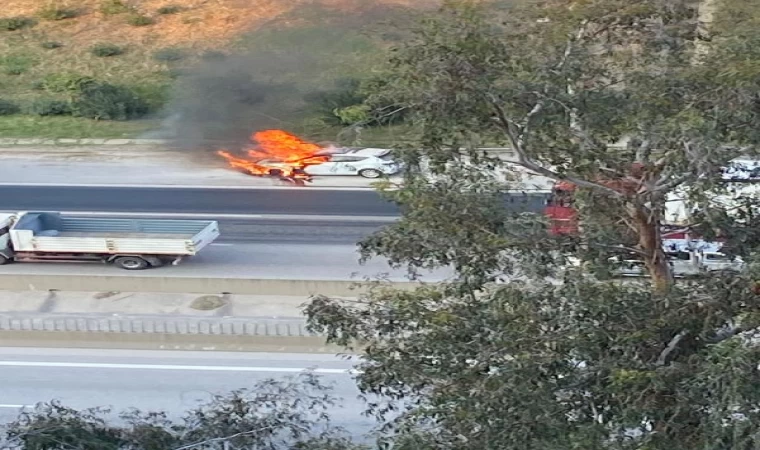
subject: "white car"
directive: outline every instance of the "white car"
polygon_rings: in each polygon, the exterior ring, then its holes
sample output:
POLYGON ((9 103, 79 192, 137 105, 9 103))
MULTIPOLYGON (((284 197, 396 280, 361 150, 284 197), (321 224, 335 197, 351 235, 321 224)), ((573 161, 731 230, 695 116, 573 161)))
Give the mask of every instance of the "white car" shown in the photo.
MULTIPOLYGON (((314 176, 342 176, 357 175, 367 178, 379 178, 385 175, 394 175, 400 172, 402 166, 388 157, 390 150, 378 149, 337 149, 333 151, 325 152, 318 154, 329 157, 328 161, 320 163, 307 165, 303 170, 306 174, 314 176)), ((260 160, 258 164, 274 167, 283 166, 282 162, 274 160, 260 160)))

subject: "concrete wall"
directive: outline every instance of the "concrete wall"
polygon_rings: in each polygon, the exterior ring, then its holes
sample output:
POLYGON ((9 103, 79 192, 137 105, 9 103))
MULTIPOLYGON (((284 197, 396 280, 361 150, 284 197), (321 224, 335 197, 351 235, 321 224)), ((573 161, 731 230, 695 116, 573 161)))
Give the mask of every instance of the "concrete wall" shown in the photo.
MULTIPOLYGON (((82 276, 26 274, 0 274, 0 290, 15 291, 38 290, 83 291, 107 292, 111 291, 126 292, 196 293, 205 294, 218 294, 222 293, 256 295, 275 295, 308 297, 317 294, 336 296, 355 296, 364 290, 351 281, 314 280, 245 279, 239 278, 160 277, 152 276, 82 276)), ((418 284, 409 282, 392 283, 393 287, 404 289, 413 289, 418 284)))

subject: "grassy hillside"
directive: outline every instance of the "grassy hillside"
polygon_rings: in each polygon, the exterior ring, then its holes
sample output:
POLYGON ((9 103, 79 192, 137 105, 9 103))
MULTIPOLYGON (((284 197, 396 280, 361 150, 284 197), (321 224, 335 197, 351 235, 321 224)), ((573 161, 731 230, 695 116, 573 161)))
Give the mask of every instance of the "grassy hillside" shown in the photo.
MULTIPOLYGON (((73 117, 40 117, 40 105, 56 100, 67 101, 71 93, 64 88, 84 77, 127 87, 148 101, 154 119, 159 121, 162 109, 171 95, 171 87, 198 67, 224 64, 223 54, 243 55, 252 62, 251 71, 256 77, 291 84, 293 91, 304 92, 330 88, 337 80, 366 73, 382 52, 378 50, 401 37, 392 25, 410 19, 409 9, 435 5, 437 1, 403 0, 81 0, 4 0, 0 16, 0 136, 26 136, 69 137, 134 135, 152 127, 150 121, 94 123, 90 120, 73 117), (2 115, 3 100, 16 106, 19 113, 2 115)), ((288 109, 286 120, 292 123, 308 122, 308 107, 288 109)))

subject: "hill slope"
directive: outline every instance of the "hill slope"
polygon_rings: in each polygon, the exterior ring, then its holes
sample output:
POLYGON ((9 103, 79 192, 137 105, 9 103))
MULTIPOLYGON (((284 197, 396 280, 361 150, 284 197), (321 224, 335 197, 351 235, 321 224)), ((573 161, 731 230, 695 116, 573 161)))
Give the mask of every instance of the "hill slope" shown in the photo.
MULTIPOLYGON (((279 55, 279 59, 305 57, 322 62, 304 71, 292 70, 299 64, 290 64, 288 73, 282 76, 293 83, 328 84, 344 75, 365 71, 368 61, 379 56, 378 48, 399 37, 387 23, 409 20, 408 9, 438 5, 438 0, 84 0, 59 1, 43 0, 4 0, 0 18, 0 97, 18 103, 24 110, 37 100, 63 96, 44 88, 48 80, 87 75, 111 83, 126 85, 149 98, 155 112, 163 106, 176 79, 200 63, 213 65, 220 52, 252 55, 260 61, 267 55, 279 55)), ((268 77, 280 77, 276 65, 261 73, 268 77)))

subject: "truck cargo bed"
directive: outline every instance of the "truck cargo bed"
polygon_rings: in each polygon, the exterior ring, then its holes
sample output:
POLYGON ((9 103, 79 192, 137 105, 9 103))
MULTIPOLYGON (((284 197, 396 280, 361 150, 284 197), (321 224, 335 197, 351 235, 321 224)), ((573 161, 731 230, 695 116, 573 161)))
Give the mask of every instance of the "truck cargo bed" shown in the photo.
POLYGON ((52 212, 29 212, 21 215, 10 230, 11 238, 17 252, 89 253, 114 254, 193 255, 217 238, 219 234, 217 222, 195 220, 110 218, 75 216, 52 212))

